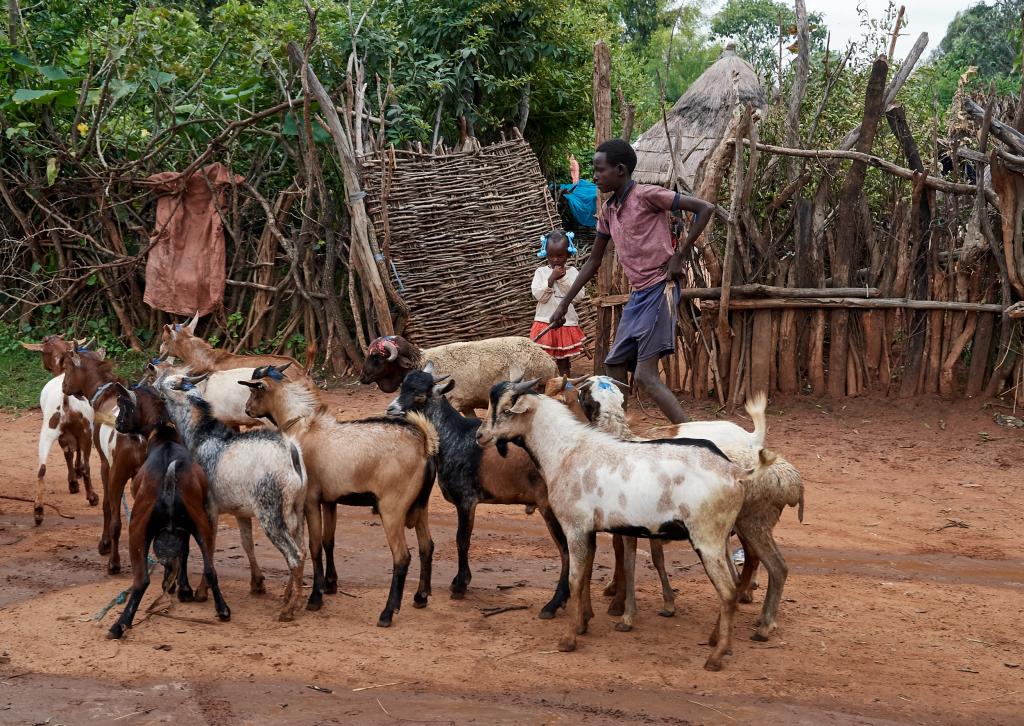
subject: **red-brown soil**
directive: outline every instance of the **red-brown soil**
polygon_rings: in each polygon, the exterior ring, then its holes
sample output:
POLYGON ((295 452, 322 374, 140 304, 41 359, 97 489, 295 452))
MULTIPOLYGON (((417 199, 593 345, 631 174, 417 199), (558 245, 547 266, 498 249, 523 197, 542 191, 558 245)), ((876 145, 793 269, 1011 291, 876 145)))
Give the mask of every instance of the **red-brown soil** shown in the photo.
MULTIPOLYGON (((543 622, 535 617, 557 577, 557 556, 538 515, 527 516, 520 507, 480 507, 471 554, 474 578, 466 600, 450 601, 446 588, 455 571, 454 510, 434 489, 430 519, 436 545, 433 597, 425 610, 411 607, 418 567, 414 556, 403 607, 390 630, 374 626, 390 580, 390 557, 382 531, 367 509, 346 508, 339 518, 338 565, 343 593, 328 598, 323 609, 282 624, 274 619, 285 581, 283 560, 260 532, 256 549, 267 575, 268 595, 254 598, 233 521, 222 520, 217 565, 233 619, 217 623, 211 603, 170 604, 167 616, 144 614, 159 593, 158 574, 140 609, 140 620, 120 643, 103 638, 119 607, 97 623, 89 619, 130 583, 130 572, 111 578, 96 551, 101 513, 67 491, 60 452, 51 453, 47 497, 73 520, 48 510, 42 527, 33 527, 31 505, 0 499, 0 656, 0 723, 469 723, 1005 723, 1024 723, 1024 649, 1020 634, 1024 569, 1021 514, 1024 431, 999 428, 981 402, 858 400, 837 404, 798 399, 771 402, 769 444, 795 463, 805 476, 807 505, 804 525, 788 509, 776 532, 791 569, 776 635, 766 645, 748 640, 764 590, 756 590, 754 605, 740 605, 734 651, 719 674, 702 670, 715 609, 713 592, 688 545, 672 545, 668 552, 679 612, 671 620, 656 616, 661 595, 645 547, 641 547, 638 626, 630 633, 615 632, 599 592, 610 572, 610 545, 602 535, 594 586, 597 615, 576 653, 555 652, 568 617, 543 622), (483 618, 481 607, 519 604, 529 608, 483 618)), ((0 494, 34 497, 39 411, 0 414, 0 494)), ((330 392, 326 398, 342 419, 379 413, 391 397, 355 385, 330 392)), ((637 410, 631 414, 638 433, 658 423, 637 410)))

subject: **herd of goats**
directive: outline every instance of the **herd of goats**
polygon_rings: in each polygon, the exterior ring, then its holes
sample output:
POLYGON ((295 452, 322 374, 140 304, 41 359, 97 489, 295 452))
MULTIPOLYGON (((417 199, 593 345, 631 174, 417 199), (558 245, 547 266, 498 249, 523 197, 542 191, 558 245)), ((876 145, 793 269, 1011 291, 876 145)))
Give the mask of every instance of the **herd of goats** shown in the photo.
POLYGON ((435 478, 445 499, 457 508, 458 571, 450 586, 452 599, 464 598, 471 579, 468 557, 476 504, 510 504, 540 511, 562 560, 556 591, 538 616, 547 620, 568 604, 572 622, 558 649, 570 652, 593 616, 589 587, 598 531, 614 534, 616 571, 604 594, 613 596, 608 613, 622 616, 615 629, 631 630, 636 614, 634 582, 637 538, 647 538, 664 593, 661 615, 674 615, 674 594, 665 569, 662 541, 689 539, 720 599, 720 610, 708 643, 714 648, 704 668, 718 670, 730 648, 736 602, 750 602, 759 563, 768 570, 768 587, 754 639, 766 640, 773 629, 788 569, 772 534, 785 506, 803 506, 803 481, 794 466, 766 448, 765 396, 754 396, 747 404, 754 431, 721 420, 679 424, 664 439, 644 440, 633 436, 626 419, 624 385, 605 376, 558 378, 553 360, 528 338, 509 337, 420 349, 397 335, 375 340, 368 352, 361 381, 398 394, 381 417, 341 422, 328 412, 313 381, 297 362, 283 355, 243 356, 216 349, 194 334, 198 315, 190 323, 164 326, 159 357, 147 364, 141 381, 130 385, 119 379, 103 353, 57 335, 24 347, 41 353, 44 367, 54 375, 41 391, 42 422, 35 521, 42 524, 46 460, 54 442, 59 442, 67 463, 69 491, 77 493, 81 481, 90 506, 99 503, 90 475, 90 451, 95 445, 101 462, 103 529, 98 548, 112 575, 120 571, 121 504, 127 482, 133 482, 128 547, 134 579, 124 611, 107 635, 119 639, 131 625, 155 563, 164 565, 163 589, 183 600, 205 601, 211 589, 219 619, 228 620, 231 613, 219 589, 214 560, 218 516, 234 515, 251 570, 251 593, 265 592, 264 578, 254 553, 252 518, 286 560, 289 576, 279 619, 292 620, 301 604, 304 565, 302 524, 305 520, 314 575, 307 608, 315 611, 338 586, 334 555, 337 504, 370 507, 379 515, 393 558, 392 584, 377 625, 388 627, 400 607, 410 559, 404 528, 415 528, 420 564, 414 608, 428 605, 434 547, 428 523, 428 505, 435 478), (188 540, 195 539, 203 560, 203 578, 193 592, 187 577, 188 540), (746 551, 741 574, 735 570, 728 542, 735 533, 746 551))

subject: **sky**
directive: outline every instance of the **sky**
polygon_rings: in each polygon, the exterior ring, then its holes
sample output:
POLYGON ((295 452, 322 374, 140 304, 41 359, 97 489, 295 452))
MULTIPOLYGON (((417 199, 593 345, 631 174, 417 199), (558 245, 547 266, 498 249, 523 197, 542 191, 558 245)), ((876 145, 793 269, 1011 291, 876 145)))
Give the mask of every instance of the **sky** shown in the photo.
MULTIPOLYGON (((929 42, 925 52, 925 58, 936 48, 944 36, 948 25, 957 12, 976 4, 976 0, 902 0, 906 8, 905 16, 908 21, 897 44, 896 56, 903 58, 922 31, 929 33, 929 42)), ((808 12, 819 12, 824 15, 826 24, 831 32, 831 48, 844 50, 848 41, 860 36, 860 18, 857 11, 858 5, 866 9, 871 17, 882 18, 888 5, 888 0, 806 0, 808 12)), ((722 0, 713 0, 711 4, 716 9, 723 4, 722 0)), ((896 0, 897 7, 902 3, 896 0)))

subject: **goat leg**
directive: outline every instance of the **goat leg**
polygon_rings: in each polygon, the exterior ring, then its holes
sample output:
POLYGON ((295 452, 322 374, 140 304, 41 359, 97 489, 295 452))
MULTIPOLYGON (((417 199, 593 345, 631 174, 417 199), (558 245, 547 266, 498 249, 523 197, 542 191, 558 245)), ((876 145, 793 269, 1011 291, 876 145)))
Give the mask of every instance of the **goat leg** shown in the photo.
POLYGON ((194 601, 195 595, 188 580, 187 567, 189 552, 189 536, 182 537, 177 576, 177 595, 179 602, 189 602, 194 601))
MULTIPOLYGON (((615 555, 615 562, 612 579, 605 588, 603 592, 603 596, 610 597, 615 596, 620 586, 622 579, 622 553, 623 545, 621 535, 613 535, 613 547, 615 555)), ((621 610, 614 614, 609 608, 609 614, 616 615, 621 615, 621 610)))
MULTIPOLYGON (((310 595, 306 605, 306 610, 317 611, 322 607, 325 588, 323 553, 323 520, 322 513, 328 513, 330 505, 322 505, 316 501, 309 501, 306 505, 306 517, 310 556, 313 566, 313 581, 310 595)), ((328 524, 334 518, 328 517, 328 524)))
POLYGON ((391 585, 386 605, 379 618, 377 625, 381 627, 390 627, 394 613, 399 611, 409 565, 411 558, 406 545, 404 534, 404 517, 397 516, 392 502, 382 501, 378 501, 381 518, 393 557, 393 569, 391 585))
POLYGON ((65 459, 68 479, 68 492, 75 495, 79 490, 75 462, 75 450, 73 446, 70 442, 61 441, 61 448, 65 459))
POLYGON ((413 604, 417 608, 427 607, 429 597, 431 593, 432 565, 434 546, 429 527, 427 505, 417 508, 415 516, 415 528, 417 537, 420 566, 420 577, 413 604))
POLYGON ((613 535, 613 545, 615 557, 615 563, 612 581, 604 592, 611 590, 612 600, 609 604, 607 611, 608 615, 617 616, 623 615, 625 609, 626 587, 624 568, 624 541, 622 535, 613 535))
POLYGON ((622 620, 614 625, 617 631, 627 632, 632 630, 636 612, 635 585, 635 569, 637 541, 635 537, 623 537, 623 567, 625 599, 622 620))
POLYGON ((336 569, 334 556, 336 527, 337 523, 337 503, 326 503, 322 505, 323 521, 323 535, 322 539, 324 556, 326 567, 323 590, 326 594, 336 594, 338 590, 338 577, 336 569))
POLYGON ((542 506, 541 512, 549 531, 558 549, 561 562, 561 567, 558 582, 553 597, 541 610, 538 616, 541 619, 553 619, 559 607, 565 607, 569 594, 569 558, 566 537, 562 528, 554 514, 548 506, 542 506))
POLYGON ((458 521, 456 539, 458 554, 458 572, 451 584, 451 599, 463 599, 467 590, 472 577, 469 565, 469 552, 472 534, 474 528, 476 501, 463 502, 457 509, 458 521))
POLYGON ((241 543, 249 561, 251 574, 250 589, 251 594, 259 595, 266 593, 265 579, 256 560, 252 530, 252 520, 248 517, 236 517, 241 543))
POLYGON ((663 600, 663 606, 658 615, 665 617, 672 617, 675 613, 674 591, 669 580, 666 569, 663 543, 657 540, 648 540, 653 563, 661 581, 663 600))
POLYGON ((111 627, 107 635, 107 639, 120 639, 126 629, 131 627, 136 612, 150 581, 148 564, 147 564, 151 542, 146 533, 153 506, 153 500, 142 501, 136 509, 136 518, 130 527, 129 536, 129 550, 133 573, 133 583, 126 606, 120 617, 111 627))

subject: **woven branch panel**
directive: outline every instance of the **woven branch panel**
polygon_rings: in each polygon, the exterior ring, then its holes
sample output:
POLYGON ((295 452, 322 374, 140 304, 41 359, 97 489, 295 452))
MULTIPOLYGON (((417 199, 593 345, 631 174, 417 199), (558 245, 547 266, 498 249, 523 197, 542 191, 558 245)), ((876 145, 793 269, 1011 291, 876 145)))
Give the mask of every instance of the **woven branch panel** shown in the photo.
MULTIPOLYGON (((512 140, 473 151, 437 156, 387 151, 362 158, 362 168, 368 208, 382 249, 393 265, 395 286, 411 310, 405 334, 420 347, 506 335, 528 335, 536 305, 530 291, 532 276, 542 262, 536 255, 542 234, 561 224, 535 156, 526 141, 512 140)), ((595 315, 591 304, 576 304, 584 328, 590 336, 595 315)))

